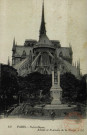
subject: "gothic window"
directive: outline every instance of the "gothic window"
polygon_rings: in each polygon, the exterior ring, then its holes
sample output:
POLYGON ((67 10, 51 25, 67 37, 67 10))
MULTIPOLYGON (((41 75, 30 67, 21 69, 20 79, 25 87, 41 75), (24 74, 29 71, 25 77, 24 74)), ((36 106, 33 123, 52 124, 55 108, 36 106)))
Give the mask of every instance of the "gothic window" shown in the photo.
POLYGON ((54 55, 53 52, 50 54, 54 55))
POLYGON ((26 54, 25 49, 22 54, 22 56, 26 56, 26 54))
POLYGON ((55 47, 58 45, 54 44, 55 47))
POLYGON ((44 74, 47 74, 47 72, 45 68, 44 74))
POLYGON ((51 57, 49 55, 49 59, 51 65, 51 57))
POLYGON ((57 63, 55 63, 54 68, 57 69, 57 63))
POLYGON ((34 54, 34 50, 33 48, 33 52, 34 54))
POLYGON ((61 58, 63 56, 62 52, 60 52, 59 55, 61 58))
POLYGON ((36 52, 36 55, 40 54, 38 53, 40 52, 36 52))

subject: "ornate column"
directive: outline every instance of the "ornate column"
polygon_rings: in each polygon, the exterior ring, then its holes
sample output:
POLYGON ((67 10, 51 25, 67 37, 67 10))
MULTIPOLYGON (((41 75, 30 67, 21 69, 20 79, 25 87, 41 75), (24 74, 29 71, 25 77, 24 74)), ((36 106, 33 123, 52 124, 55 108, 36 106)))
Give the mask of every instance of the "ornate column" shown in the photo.
POLYGON ((54 71, 52 71, 52 86, 54 86, 54 71))
POLYGON ((54 70, 56 71, 52 71, 52 86, 50 90, 52 98, 53 98, 51 102, 51 105, 60 105, 61 103, 62 89, 60 86, 60 71, 54 70))
POLYGON ((60 87, 60 71, 56 72, 58 73, 58 87, 60 87))

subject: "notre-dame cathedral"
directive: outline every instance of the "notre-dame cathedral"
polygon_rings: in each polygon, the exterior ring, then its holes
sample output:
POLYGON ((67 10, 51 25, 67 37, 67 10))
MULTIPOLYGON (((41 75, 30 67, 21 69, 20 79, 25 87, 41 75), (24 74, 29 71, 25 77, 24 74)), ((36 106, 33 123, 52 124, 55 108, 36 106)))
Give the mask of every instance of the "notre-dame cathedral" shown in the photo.
POLYGON ((72 64, 73 57, 73 53, 72 48, 71 46, 67 47, 61 47, 59 40, 50 40, 46 34, 45 20, 44 13, 44 2, 42 8, 42 13, 41 24, 39 34, 39 39, 38 41, 34 40, 25 40, 25 41, 24 45, 20 46, 15 43, 15 38, 13 42, 12 55, 12 66, 16 69, 17 69, 19 77, 20 76, 25 76, 30 73, 35 72, 40 72, 42 74, 51 74, 54 69, 55 62, 57 65, 59 71, 60 69, 61 74, 65 73, 66 72, 70 72, 78 78, 80 77, 80 62, 77 62, 77 66, 72 64))

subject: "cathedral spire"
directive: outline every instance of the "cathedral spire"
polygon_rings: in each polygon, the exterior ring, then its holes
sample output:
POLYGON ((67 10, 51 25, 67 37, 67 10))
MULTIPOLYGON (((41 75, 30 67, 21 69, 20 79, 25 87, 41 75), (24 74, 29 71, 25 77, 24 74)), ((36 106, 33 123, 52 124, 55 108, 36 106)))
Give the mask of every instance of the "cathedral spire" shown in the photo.
POLYGON ((40 29, 40 38, 43 34, 47 35, 46 34, 45 22, 44 13, 44 0, 43 0, 42 11, 42 16, 40 29))

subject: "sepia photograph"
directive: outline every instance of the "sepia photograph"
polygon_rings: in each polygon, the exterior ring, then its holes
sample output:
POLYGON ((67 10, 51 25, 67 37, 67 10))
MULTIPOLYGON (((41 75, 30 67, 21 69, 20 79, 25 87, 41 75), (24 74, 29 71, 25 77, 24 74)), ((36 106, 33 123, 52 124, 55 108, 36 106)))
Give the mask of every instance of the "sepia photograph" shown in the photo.
POLYGON ((79 134, 81 135, 86 134, 87 130, 86 131, 87 99, 87 0, 14 0, 0 0, 0 135, 24 135, 26 132, 26 135, 32 134, 50 134, 48 135, 55 134, 79 134))

